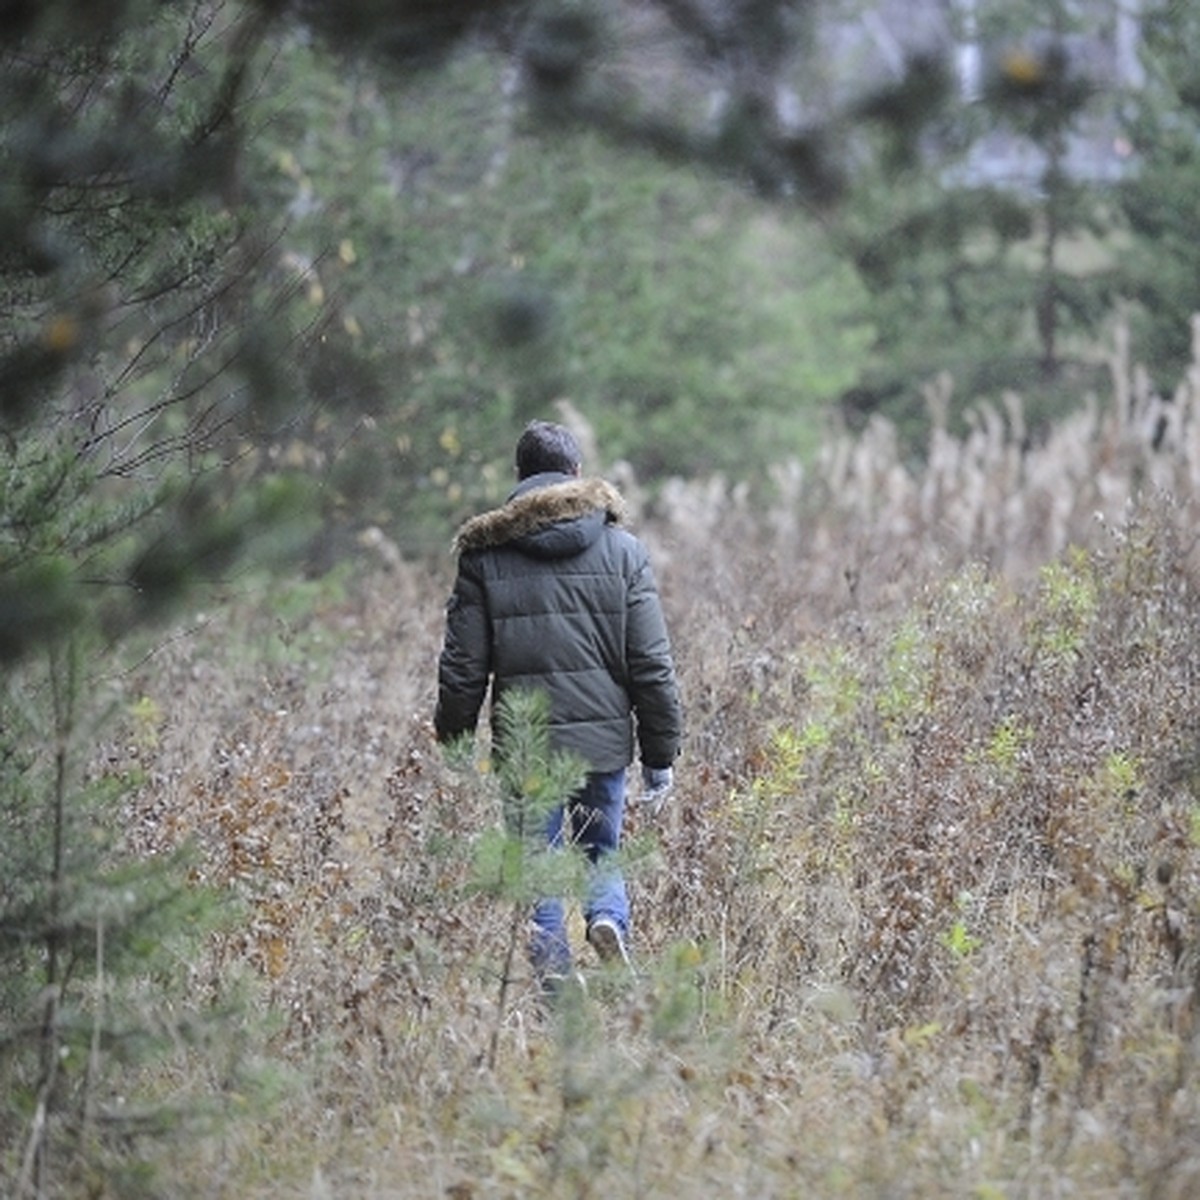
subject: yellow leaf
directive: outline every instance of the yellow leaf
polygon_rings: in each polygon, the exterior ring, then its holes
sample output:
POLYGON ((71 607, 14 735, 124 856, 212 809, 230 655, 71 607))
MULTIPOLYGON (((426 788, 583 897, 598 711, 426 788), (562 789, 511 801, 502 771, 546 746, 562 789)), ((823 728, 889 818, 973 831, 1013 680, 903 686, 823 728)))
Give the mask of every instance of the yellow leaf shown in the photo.
POLYGON ((151 697, 143 696, 128 707, 129 714, 138 721, 149 723, 158 723, 162 718, 162 712, 158 704, 151 697))
POLYGON ((347 265, 351 265, 357 261, 357 254, 352 240, 347 238, 342 240, 339 245, 338 252, 339 257, 342 262, 347 265))
POLYGON ((911 1047, 921 1047, 927 1045, 942 1031, 941 1022, 933 1021, 918 1027, 911 1027, 904 1032, 903 1037, 904 1043, 911 1047))
POLYGON ((1032 86, 1042 81, 1043 71, 1041 62, 1030 52, 1018 49, 1006 55, 1002 64, 1003 73, 1015 83, 1021 86, 1032 86))
POLYGON ((75 319, 69 315, 59 314, 50 319, 42 331, 42 341, 46 348, 57 353, 63 353, 72 349, 78 341, 80 333, 79 326, 75 319))
POLYGON ((271 978, 276 979, 282 975, 285 969, 287 957, 287 948, 283 938, 276 936, 270 936, 263 940, 262 949, 268 974, 271 978))

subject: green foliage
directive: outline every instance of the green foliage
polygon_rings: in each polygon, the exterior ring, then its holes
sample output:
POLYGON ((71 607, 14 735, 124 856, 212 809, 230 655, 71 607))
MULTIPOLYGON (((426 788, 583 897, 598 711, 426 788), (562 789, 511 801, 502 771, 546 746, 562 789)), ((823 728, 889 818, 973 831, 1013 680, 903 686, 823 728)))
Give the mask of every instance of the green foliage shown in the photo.
POLYGON ((969 933, 965 921, 957 919, 942 936, 942 944, 956 957, 965 958, 982 945, 981 941, 969 933))
POLYGON ((1024 755, 1033 739, 1033 729, 1010 714, 998 724, 984 747, 983 757, 1005 781, 1012 781, 1015 777, 1024 755))
POLYGON ((513 431, 567 399, 593 424, 604 461, 627 458, 643 476, 718 469, 743 475, 766 455, 808 455, 816 445, 822 408, 853 380, 870 332, 850 318, 858 286, 809 224, 686 168, 631 154, 595 135, 534 136, 505 92, 503 69, 483 54, 459 55, 438 74, 386 92, 368 75, 340 75, 302 43, 288 42, 276 65, 281 79, 249 174, 258 195, 293 214, 286 237, 288 252, 329 302, 363 374, 344 378, 348 404, 368 408, 372 421, 347 440, 344 426, 330 425, 319 443, 350 468, 332 480, 371 478, 366 497, 346 496, 350 512, 383 522, 403 513, 414 536, 422 517, 492 501, 508 476, 513 431))
POLYGON ((972 6, 973 36, 987 66, 983 94, 971 104, 939 100, 919 125, 921 154, 907 154, 899 164, 884 152, 859 174, 838 226, 841 243, 871 293, 869 315, 876 330, 875 357, 843 402, 851 419, 882 410, 916 449, 927 426, 923 388, 940 370, 950 372, 964 398, 1018 391, 1026 397, 1028 422, 1038 431, 1076 404, 1079 390, 1104 383, 1091 349, 1118 299, 1117 266, 1124 224, 1105 186, 1079 179, 1067 163, 1068 139, 1117 122, 1119 99, 1089 77, 1087 63, 1069 50, 1073 36, 1097 32, 1100 12, 1067 4, 1016 5, 985 2, 972 6), (997 142, 1019 144, 1040 163, 1037 178, 1001 186, 974 176, 997 142))
POLYGON ((898 628, 888 649, 884 665, 884 675, 878 702, 880 714, 886 727, 902 730, 927 715, 932 701, 936 644, 930 637, 919 616, 915 614, 898 628))
POLYGON ((690 941, 680 941, 665 948, 658 961, 654 983, 655 999, 651 1032, 655 1039, 667 1046, 687 1044, 702 1028, 705 1019, 716 1014, 711 1010, 721 1008, 712 988, 713 963, 710 949, 690 941))
POLYGON ((226 1011, 206 1012, 201 1004, 181 1017, 192 962, 219 921, 226 918, 215 892, 189 880, 194 861, 183 848, 160 858, 142 858, 119 835, 118 815, 143 781, 135 772, 88 772, 82 758, 93 737, 91 723, 105 716, 84 702, 86 661, 73 639, 11 671, 0 699, 0 813, 6 834, 0 846, 0 1012, 1 1141, 20 1150, 0 1164, 0 1174, 22 1190, 44 1193, 64 1187, 81 1172, 116 1185, 141 1171, 138 1138, 212 1116, 208 1099, 195 1106, 168 1089, 148 1093, 136 1081, 139 1070, 204 1043, 230 1017, 226 1011))
POLYGON ((1097 587, 1087 555, 1080 550, 1075 550, 1060 561, 1048 564, 1040 571, 1041 589, 1038 621, 1035 627, 1036 650, 1054 660, 1070 660, 1079 653, 1089 637, 1098 606, 1097 587))
POLYGON ((580 879, 579 864, 570 862, 572 856, 547 852, 545 830, 550 813, 582 785, 587 766, 572 755, 553 750, 550 744, 548 700, 544 693, 517 689, 506 692, 497 706, 496 729, 497 740, 493 760, 504 816, 503 831, 479 840, 475 874, 481 891, 514 901, 524 910, 540 896, 568 893, 580 879))
POLYGON ((1119 751, 1110 754, 1104 763, 1103 770, 1112 791, 1124 798, 1129 799, 1135 797, 1141 785, 1144 770, 1136 757, 1119 751))
POLYGON ((1132 307, 1136 354, 1162 391, 1169 394, 1183 374, 1193 355, 1191 318, 1200 308, 1197 252, 1193 233, 1199 217, 1197 180, 1200 176, 1200 96, 1194 59, 1188 50, 1197 34, 1197 16, 1191 6, 1163 1, 1146 4, 1143 9, 1143 60, 1147 68, 1146 86, 1129 98, 1127 135, 1136 155, 1137 169, 1121 185, 1117 197, 1133 238, 1122 260, 1123 290, 1132 307))
POLYGON ((506 791, 519 799, 519 803, 544 809, 555 804, 581 784, 581 764, 570 756, 553 750, 551 746, 549 701, 544 691, 511 689, 500 698, 496 714, 496 729, 499 778, 506 791))
POLYGON ((0 48, 6 66, 0 91, 0 153, 8 166, 7 255, 0 267, 0 373, 7 379, 0 483, 0 654, 13 660, 75 627, 112 636, 165 611, 199 580, 214 581, 280 516, 300 519, 310 500, 263 444, 288 417, 277 404, 284 386, 290 303, 260 266, 263 253, 232 213, 234 87, 248 69, 262 31, 253 7, 114 4, 93 24, 78 6, 50 3, 0 48), (155 81, 157 100, 131 76, 155 81), (54 360, 51 376, 30 357, 54 360), (39 246, 56 252, 38 259, 39 246))

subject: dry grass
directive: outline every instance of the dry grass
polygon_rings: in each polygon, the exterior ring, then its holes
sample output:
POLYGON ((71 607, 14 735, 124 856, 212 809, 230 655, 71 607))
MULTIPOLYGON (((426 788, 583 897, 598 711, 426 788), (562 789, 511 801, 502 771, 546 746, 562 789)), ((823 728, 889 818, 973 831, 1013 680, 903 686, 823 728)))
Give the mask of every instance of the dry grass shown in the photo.
POLYGON ((766 1196, 1186 1197, 1200 1188, 1200 1090, 1197 1086, 1200 886, 1199 588, 1195 541, 1200 429, 1194 391, 1161 406, 1117 353, 1120 409, 1087 412, 1038 448, 1023 447, 1016 407, 1002 420, 986 411, 964 442, 936 432, 927 470, 898 463, 886 427, 832 450, 815 472, 781 484, 778 507, 759 513, 719 486, 671 491, 637 522, 657 555, 690 719, 676 801, 656 828, 632 814, 632 877, 641 978, 616 980, 587 963, 588 996, 549 1018, 525 979, 497 1003, 508 906, 472 891, 474 844, 498 819, 486 788, 441 761, 428 722, 449 565, 373 564, 349 583, 232 601, 192 636, 169 643, 130 678, 130 697, 150 696, 159 714, 136 731, 150 780, 130 810, 131 838, 143 851, 194 836, 205 877, 229 885, 247 901, 247 920, 192 967, 198 996, 219 994, 226 978, 249 965, 279 1025, 259 1041, 262 1058, 288 1071, 274 1109, 247 1108, 216 1137, 173 1151, 163 1170, 178 1194, 249 1197, 766 1196), (1147 437, 1160 417, 1170 426, 1156 452, 1147 437))

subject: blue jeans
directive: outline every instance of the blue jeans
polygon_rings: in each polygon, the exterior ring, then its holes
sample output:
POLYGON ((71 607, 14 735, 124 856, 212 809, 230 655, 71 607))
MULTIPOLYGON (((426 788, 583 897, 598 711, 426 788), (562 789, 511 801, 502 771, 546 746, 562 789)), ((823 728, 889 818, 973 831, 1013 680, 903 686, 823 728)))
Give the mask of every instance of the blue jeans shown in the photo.
MULTIPOLYGON (((545 832, 546 845, 554 850, 570 845, 582 850, 590 865, 584 901, 584 917, 588 924, 602 916, 613 920, 625 936, 629 929, 629 903, 621 870, 607 859, 619 848, 625 803, 626 770, 589 773, 582 789, 550 813, 545 832)), ((565 907, 562 898, 544 898, 535 904, 530 954, 535 971, 542 975, 566 973, 571 968, 571 956, 565 925, 565 907)))

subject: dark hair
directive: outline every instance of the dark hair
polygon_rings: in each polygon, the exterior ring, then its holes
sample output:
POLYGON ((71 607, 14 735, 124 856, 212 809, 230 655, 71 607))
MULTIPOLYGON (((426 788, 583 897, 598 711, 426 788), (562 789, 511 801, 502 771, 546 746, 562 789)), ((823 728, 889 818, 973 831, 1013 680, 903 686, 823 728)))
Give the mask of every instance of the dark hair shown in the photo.
POLYGON ((559 472, 573 475, 581 465, 581 453, 579 445, 573 434, 564 426, 541 420, 534 420, 527 425, 516 445, 516 465, 518 478, 522 480, 544 472, 559 472))

